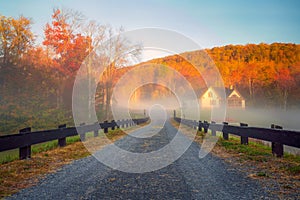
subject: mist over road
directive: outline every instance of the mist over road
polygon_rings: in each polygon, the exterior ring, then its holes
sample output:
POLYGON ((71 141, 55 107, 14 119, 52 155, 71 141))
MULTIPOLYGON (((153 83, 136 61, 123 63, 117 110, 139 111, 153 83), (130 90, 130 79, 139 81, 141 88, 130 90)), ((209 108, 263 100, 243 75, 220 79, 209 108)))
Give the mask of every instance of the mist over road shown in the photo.
MULTIPOLYGON (((116 170, 106 166, 92 156, 75 161, 70 164, 65 166, 57 172, 49 175, 36 186, 21 191, 7 199, 223 199, 277 199, 269 194, 268 194, 258 182, 245 176, 245 175, 230 166, 220 159, 210 154, 200 160, 198 156, 200 147, 196 143, 192 143, 185 153, 177 160, 171 164, 161 169, 155 171, 144 173, 127 173, 116 170)), ((134 152, 149 152, 157 150, 168 144, 175 137, 177 130, 167 121, 163 126, 159 127, 154 122, 144 128, 138 129, 136 133, 131 134, 116 142, 119 147, 134 152), (150 131, 154 132, 160 129, 158 133, 149 138, 138 138, 132 136, 136 134, 150 131)), ((186 139, 186 136, 180 135, 186 139)), ((105 148, 101 151, 106 151, 105 148)))

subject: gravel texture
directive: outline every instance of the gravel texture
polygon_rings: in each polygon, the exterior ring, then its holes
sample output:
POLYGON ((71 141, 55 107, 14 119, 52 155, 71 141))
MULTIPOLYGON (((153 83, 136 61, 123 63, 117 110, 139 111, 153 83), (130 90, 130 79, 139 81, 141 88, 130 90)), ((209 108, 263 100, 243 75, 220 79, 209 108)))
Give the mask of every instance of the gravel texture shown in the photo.
MULTIPOLYGON (((144 173, 126 173, 107 167, 92 156, 83 159, 77 160, 70 164, 63 167, 55 173, 49 175, 39 182, 37 186, 25 189, 6 199, 109 199, 223 199, 278 199, 267 193, 257 181, 247 177, 246 175, 233 168, 220 159, 210 154, 200 160, 198 156, 200 146, 193 142, 186 152, 177 160, 168 166, 156 171, 144 173)), ((132 136, 128 136, 116 142, 119 147, 134 152, 150 152, 161 148, 172 140, 177 131, 168 121, 159 133, 150 138, 137 138, 132 136)), ((152 131, 158 127, 151 124, 143 129, 138 129, 139 133, 152 131)))

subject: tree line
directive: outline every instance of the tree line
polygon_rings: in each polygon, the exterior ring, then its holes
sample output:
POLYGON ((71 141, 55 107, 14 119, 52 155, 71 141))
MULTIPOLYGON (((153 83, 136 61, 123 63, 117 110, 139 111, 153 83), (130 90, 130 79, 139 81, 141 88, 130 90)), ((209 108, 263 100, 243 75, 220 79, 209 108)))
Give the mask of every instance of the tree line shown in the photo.
POLYGON ((221 47, 216 47, 209 49, 199 50, 160 58, 149 61, 142 64, 152 63, 165 65, 173 67, 190 81, 198 95, 209 85, 230 87, 231 86, 238 89, 246 99, 247 106, 264 107, 280 107, 285 110, 289 108, 299 107, 300 89, 300 45, 289 43, 278 43, 268 44, 262 43, 260 44, 234 45, 228 45, 221 47), (215 68, 217 69, 222 78, 222 83, 220 83, 215 68))
POLYGON ((226 86, 232 85, 242 91, 250 104, 254 106, 266 106, 270 105, 286 109, 295 105, 299 106, 299 102, 300 68, 300 45, 288 43, 280 43, 266 44, 262 43, 257 45, 252 44, 248 44, 244 46, 238 45, 229 45, 222 47, 208 50, 208 53, 215 62, 222 76, 226 86))
POLYGON ((111 101, 112 83, 113 78, 118 76, 117 69, 128 65, 129 60, 126 54, 130 48, 130 56, 139 56, 140 46, 131 43, 119 35, 124 31, 122 27, 118 28, 114 28, 109 25, 104 25, 88 19, 79 12, 71 10, 66 10, 54 9, 49 23, 45 24, 42 44, 36 44, 36 37, 31 29, 32 20, 23 16, 16 18, 0 15, 0 86, 1 90, 0 101, 0 133, 16 131, 25 126, 30 126, 34 128, 52 128, 61 123, 73 124, 71 109, 72 105, 72 88, 76 74, 82 63, 88 64, 86 75, 79 78, 88 79, 91 84, 97 82, 97 102, 93 99, 89 98, 89 109, 93 109, 96 104, 100 120, 111 119, 111 113, 109 107, 111 101), (95 69, 91 66, 96 63, 87 63, 93 60, 99 60, 106 68, 100 77, 95 77, 95 69), (86 61, 87 58, 91 60, 86 61))
MULTIPOLYGON (((72 124, 71 101, 74 79, 82 63, 86 62, 88 66, 84 78, 89 80, 89 84, 98 83, 95 100, 89 96, 89 110, 96 106, 99 120, 111 119, 110 105, 112 101, 112 90, 117 80, 132 67, 125 67, 130 65, 130 56, 139 57, 142 47, 127 40, 117 35, 125 30, 121 28, 114 28, 109 25, 105 25, 86 19, 79 11, 54 9, 49 23, 45 24, 42 44, 36 44, 36 37, 31 29, 32 20, 23 16, 16 18, 0 15, 0 133, 14 132, 25 126, 30 126, 37 129, 55 127, 60 123, 72 124), (99 77, 92 66, 95 59, 107 68, 99 77), (126 52, 130 52, 129 56, 126 52)), ((200 76, 204 73, 209 84, 220 85, 212 68, 214 64, 219 71, 226 87, 234 86, 245 96, 248 106, 279 106, 285 109, 295 106, 299 107, 300 83, 300 62, 299 45, 281 43, 263 44, 230 45, 184 53, 156 59, 146 62, 147 63, 167 65, 175 69, 189 80, 196 91, 199 91, 206 87, 205 81, 200 76)), ((135 98, 142 98, 141 94, 145 94, 146 98, 168 96, 164 94, 171 93, 166 87, 156 90, 157 86, 148 86, 143 90, 139 90, 140 94, 135 93, 135 98), (149 96, 149 91, 156 91, 149 96)), ((181 84, 172 79, 173 74, 159 74, 155 70, 147 75, 154 78, 163 77, 170 81, 173 88, 178 88, 181 84)))

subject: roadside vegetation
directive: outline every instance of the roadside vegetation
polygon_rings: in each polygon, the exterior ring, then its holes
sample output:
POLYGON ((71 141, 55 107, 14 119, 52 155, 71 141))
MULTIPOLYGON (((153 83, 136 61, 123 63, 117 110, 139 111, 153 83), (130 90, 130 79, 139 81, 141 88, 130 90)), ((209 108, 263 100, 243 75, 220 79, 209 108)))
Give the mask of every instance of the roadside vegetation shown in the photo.
MULTIPOLYGON (((63 147, 58 147, 57 141, 52 141, 33 146, 32 151, 32 158, 25 160, 18 160, 17 149, 13 156, 8 156, 2 160, 2 164, 0 164, 0 199, 13 194, 24 188, 26 188, 34 185, 47 174, 52 173, 60 169, 62 166, 70 163, 74 160, 86 157, 92 154, 85 148, 89 143, 97 141, 97 146, 98 150, 107 145, 107 141, 113 142, 125 136, 127 134, 120 129, 110 130, 105 136, 102 131, 99 132, 99 136, 95 138, 93 137, 93 133, 87 133, 85 142, 81 142, 79 136, 67 137, 67 146, 63 147)), ((127 131, 132 131, 137 127, 126 128, 127 131)))
MULTIPOLYGON (((278 158, 272 155, 271 147, 265 145, 259 141, 255 140, 249 138, 249 145, 244 145, 240 144, 240 138, 236 136, 230 136, 228 140, 224 140, 221 135, 218 135, 219 139, 211 152, 213 155, 221 158, 235 168, 244 173, 249 177, 261 181, 262 185, 268 191, 277 195, 281 199, 300 199, 300 155, 296 155, 285 153, 283 158, 278 158)), ((197 131, 194 141, 201 145, 205 135, 203 132, 197 131)), ((182 124, 182 132, 189 137, 194 130, 182 124)), ((178 123, 172 120, 172 124, 176 127, 179 127, 178 123)))
MULTIPOLYGON (((46 151, 57 148, 58 146, 58 141, 56 140, 52 141, 51 141, 34 145, 32 145, 32 155, 34 155, 38 153, 46 151)), ((15 150, 3 151, 5 152, 0 152, 0 164, 2 164, 10 162, 18 159, 19 157, 19 150, 17 149, 13 149, 15 150)), ((67 137, 66 139, 67 145, 80 141, 80 137, 78 136, 74 136, 72 137, 67 137)))

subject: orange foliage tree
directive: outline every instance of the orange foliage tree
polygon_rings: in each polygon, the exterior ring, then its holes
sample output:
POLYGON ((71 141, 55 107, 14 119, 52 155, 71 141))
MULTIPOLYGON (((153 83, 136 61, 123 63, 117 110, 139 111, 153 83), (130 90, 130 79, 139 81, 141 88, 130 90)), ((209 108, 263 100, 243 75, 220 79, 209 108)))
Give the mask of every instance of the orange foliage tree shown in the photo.
POLYGON ((69 15, 64 14, 60 9, 55 9, 51 19, 53 20, 51 24, 47 23, 44 31, 45 35, 45 39, 43 43, 47 48, 54 51, 55 55, 54 59, 57 61, 58 65, 56 66, 57 72, 57 76, 60 86, 57 90, 57 106, 59 107, 62 103, 62 94, 65 87, 66 81, 71 82, 70 79, 73 80, 75 74, 83 61, 88 54, 88 50, 91 45, 91 38, 75 32, 78 31, 71 24, 72 19, 70 19, 69 15))
POLYGON ((295 81, 293 77, 292 77, 289 69, 287 68, 281 68, 280 70, 279 68, 277 75, 276 73, 275 79, 279 89, 281 97, 282 97, 282 106, 286 111, 287 106, 288 94, 291 88, 295 85, 295 81))
POLYGON ((34 40, 34 36, 31 30, 32 21, 26 17, 22 16, 16 19, 11 17, 5 17, 0 14, 0 57, 2 61, 1 63, 3 66, 12 64, 17 65, 19 61, 22 56, 32 45, 34 40))

